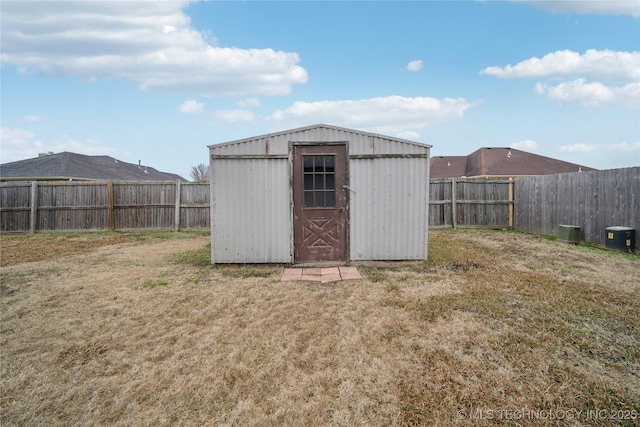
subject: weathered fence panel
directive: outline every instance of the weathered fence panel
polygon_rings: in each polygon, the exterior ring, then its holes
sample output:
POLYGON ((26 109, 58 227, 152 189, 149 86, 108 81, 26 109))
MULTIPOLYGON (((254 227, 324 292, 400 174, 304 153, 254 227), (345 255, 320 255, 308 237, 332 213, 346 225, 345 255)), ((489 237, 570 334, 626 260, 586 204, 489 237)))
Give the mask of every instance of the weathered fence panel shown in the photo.
POLYGON ((84 182, 86 183, 74 182, 55 183, 49 182, 47 183, 38 183, 37 190, 37 203, 36 230, 41 231, 74 230, 100 230, 107 228, 107 191, 104 183, 84 182))
POLYGON ((581 239, 589 243, 605 244, 605 228, 612 226, 624 226, 636 229, 636 248, 640 231, 640 167, 630 168, 515 178, 515 229, 551 235, 556 235, 558 224, 573 225, 581 227, 581 239))
POLYGON ((480 226, 487 227, 511 227, 513 223, 513 181, 509 180, 485 179, 469 179, 451 178, 432 180, 430 184, 430 199, 429 222, 430 228, 445 227, 455 227, 459 226, 468 227, 480 226))
POLYGON ((179 223, 181 228, 190 229, 210 229, 210 197, 209 184, 186 184, 182 183, 180 187, 180 214, 179 223))
POLYGON ((148 229, 175 229, 175 198, 176 182, 152 182, 148 183, 128 182, 114 182, 113 187, 114 198, 115 228, 121 230, 148 229))
POLYGON ((30 232, 31 213, 32 187, 31 182, 17 182, 5 185, 3 183, 0 187, 0 220, 1 226, 0 231, 23 232, 30 232))
POLYGON ((13 182, 0 184, 0 215, 1 221, 0 232, 70 231, 119 230, 202 229, 209 229, 209 183, 104 181, 90 182, 77 181, 71 182, 13 182))
MULTIPOLYGON (((617 225, 631 227, 636 230, 636 248, 640 235, 640 167, 621 169, 515 178, 515 180, 477 179, 455 179, 431 180, 430 188, 429 227, 513 227, 520 230, 556 236, 558 224, 581 226, 581 239, 589 243, 604 244, 604 234, 607 227, 617 225)), ((0 184, 0 232, 109 230, 210 229, 210 195, 208 183, 107 181, 103 182, 59 182, 13 182, 0 184)))

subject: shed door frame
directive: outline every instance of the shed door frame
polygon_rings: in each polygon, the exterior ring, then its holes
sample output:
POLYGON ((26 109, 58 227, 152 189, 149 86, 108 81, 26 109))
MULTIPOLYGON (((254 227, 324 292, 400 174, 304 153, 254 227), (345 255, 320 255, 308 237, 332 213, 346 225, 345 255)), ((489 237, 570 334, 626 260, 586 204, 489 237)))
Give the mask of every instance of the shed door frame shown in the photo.
POLYGON ((327 263, 334 264, 343 262, 349 265, 350 261, 350 211, 349 207, 350 203, 349 178, 349 145, 348 141, 289 141, 289 148, 290 182, 289 188, 290 190, 290 216, 291 220, 290 229, 290 242, 291 258, 293 263, 297 262, 295 255, 295 233, 294 190, 294 147, 301 146, 344 146, 345 154, 345 181, 344 188, 337 188, 336 191, 344 191, 345 201, 344 223, 345 229, 345 259, 340 261, 314 262, 309 262, 313 264, 320 264, 327 263))

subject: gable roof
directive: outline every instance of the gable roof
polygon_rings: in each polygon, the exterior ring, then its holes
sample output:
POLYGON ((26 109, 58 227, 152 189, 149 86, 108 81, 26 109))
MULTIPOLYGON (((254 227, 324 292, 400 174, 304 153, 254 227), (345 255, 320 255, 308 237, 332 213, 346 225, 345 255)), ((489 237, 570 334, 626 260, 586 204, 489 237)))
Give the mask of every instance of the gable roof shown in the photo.
POLYGON ((43 155, 39 157, 4 164, 0 165, 0 179, 15 181, 20 180, 24 181, 41 180, 108 180, 106 179, 141 181, 168 181, 185 180, 177 174, 160 172, 151 167, 123 162, 109 156, 91 156, 68 152, 61 153, 43 155))
POLYGON ((483 147, 467 156, 438 156, 431 158, 431 178, 470 177, 509 177, 533 175, 542 175, 597 170, 593 168, 531 153, 507 147, 483 147))
POLYGON ((216 149, 238 144, 253 142, 253 141, 304 134, 308 134, 319 135, 323 133, 344 135, 345 134, 352 134, 380 139, 390 141, 407 144, 417 147, 424 148, 431 148, 431 145, 419 142, 389 136, 360 130, 319 123, 317 124, 265 134, 211 145, 207 146, 211 149, 216 149))

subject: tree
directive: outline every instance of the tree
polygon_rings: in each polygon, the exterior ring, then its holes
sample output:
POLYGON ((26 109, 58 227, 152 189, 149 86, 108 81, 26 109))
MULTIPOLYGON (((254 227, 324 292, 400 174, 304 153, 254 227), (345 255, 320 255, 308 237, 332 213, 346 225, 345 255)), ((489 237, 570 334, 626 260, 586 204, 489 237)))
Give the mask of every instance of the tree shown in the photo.
POLYGON ((205 182, 209 180, 209 165, 202 163, 196 165, 191 167, 190 175, 194 182, 205 182))

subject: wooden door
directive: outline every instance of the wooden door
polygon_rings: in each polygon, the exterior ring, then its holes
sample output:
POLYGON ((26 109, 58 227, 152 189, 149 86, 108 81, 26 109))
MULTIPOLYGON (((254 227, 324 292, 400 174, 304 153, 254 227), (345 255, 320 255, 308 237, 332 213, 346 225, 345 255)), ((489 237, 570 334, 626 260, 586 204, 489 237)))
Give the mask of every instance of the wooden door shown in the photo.
POLYGON ((346 145, 293 145, 293 192, 294 214, 294 261, 298 263, 311 262, 345 262, 347 243, 346 238, 347 220, 346 157, 346 145))

